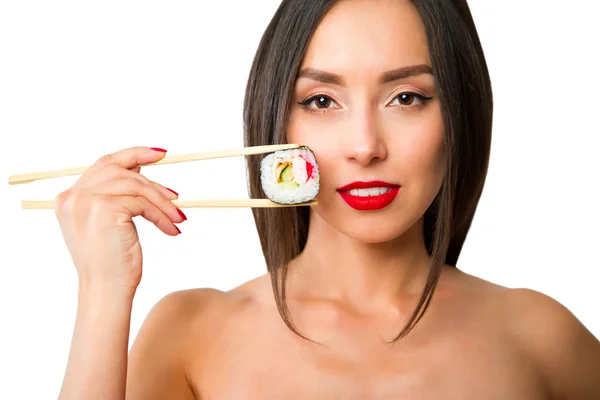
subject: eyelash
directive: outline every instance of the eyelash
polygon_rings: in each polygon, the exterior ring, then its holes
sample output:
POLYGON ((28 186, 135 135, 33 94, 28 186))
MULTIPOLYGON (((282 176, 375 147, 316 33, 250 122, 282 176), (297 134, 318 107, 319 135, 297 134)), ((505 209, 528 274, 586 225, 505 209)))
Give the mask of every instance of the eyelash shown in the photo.
MULTIPOLYGON (((319 99, 323 97, 328 99, 332 102, 336 102, 328 96, 323 94, 317 94, 297 103, 303 108, 310 112, 318 113, 322 114, 328 112, 329 108, 322 109, 314 108, 310 107, 310 104, 314 101, 319 99)), ((427 101, 431 100, 434 97, 427 97, 415 92, 402 92, 393 98, 392 102, 399 98, 401 95, 405 95, 414 96, 421 101, 415 105, 400 107, 401 111, 407 111, 416 108, 421 107, 425 105, 427 101)))

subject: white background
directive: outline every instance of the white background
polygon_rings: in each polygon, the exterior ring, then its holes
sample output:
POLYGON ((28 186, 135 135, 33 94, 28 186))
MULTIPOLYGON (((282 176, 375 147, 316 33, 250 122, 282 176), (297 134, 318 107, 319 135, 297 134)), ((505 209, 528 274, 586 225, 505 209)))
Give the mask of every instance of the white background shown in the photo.
MULTIPOLYGON (((0 186, 2 232, 0 268, 0 399, 56 399, 66 364, 75 317, 77 294, 76 274, 52 210, 21 210, 21 199, 52 199, 76 180, 74 176, 8 187, 7 175, 90 164, 103 154, 136 145, 164 147, 172 154, 242 147, 242 105, 246 79, 259 40, 280 0, 203 2, 110 1, 98 2, 62 1, 3 1, 0 10, 0 163, 4 184, 0 186)), ((495 97, 495 113, 491 162, 485 190, 458 265, 461 270, 509 287, 529 287, 548 294, 567 306, 596 336, 600 337, 599 242, 600 220, 598 186, 600 131, 598 39, 600 32, 591 1, 469 1, 489 65, 495 97)), ((198 287, 231 288, 266 272, 250 209, 185 209, 189 220, 180 225, 183 235, 169 238, 145 220, 136 219, 144 248, 144 275, 135 299, 131 328, 131 343, 151 306, 170 291, 198 287)), ((144 168, 144 175, 179 192, 180 199, 247 198, 244 158, 215 160, 144 168)))

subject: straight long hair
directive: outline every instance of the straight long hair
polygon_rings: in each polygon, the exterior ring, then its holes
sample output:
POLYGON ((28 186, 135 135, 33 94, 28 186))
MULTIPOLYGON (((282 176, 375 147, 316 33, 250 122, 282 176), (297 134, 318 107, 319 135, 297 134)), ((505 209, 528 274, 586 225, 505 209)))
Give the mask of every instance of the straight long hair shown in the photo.
MULTIPOLYGON (((424 216, 424 241, 431 259, 426 283, 416 306, 401 331, 392 342, 405 336, 413 329, 429 306, 444 264, 448 264, 455 267, 476 210, 484 185, 489 163, 493 110, 492 88, 484 55, 472 16, 466 0, 412 0, 424 23, 432 67, 443 119, 446 173, 440 190, 424 216)), ((244 141, 246 146, 253 146, 285 143, 290 106, 298 71, 311 37, 324 16, 339 0, 283 0, 262 36, 250 71, 244 99, 244 141)), ((293 332, 306 339, 294 326, 286 301, 286 282, 290 262, 302 252, 306 244, 309 224, 309 207, 252 209, 279 313, 286 324, 293 332)), ((250 197, 265 198, 260 179, 261 156, 246 157, 250 197)))

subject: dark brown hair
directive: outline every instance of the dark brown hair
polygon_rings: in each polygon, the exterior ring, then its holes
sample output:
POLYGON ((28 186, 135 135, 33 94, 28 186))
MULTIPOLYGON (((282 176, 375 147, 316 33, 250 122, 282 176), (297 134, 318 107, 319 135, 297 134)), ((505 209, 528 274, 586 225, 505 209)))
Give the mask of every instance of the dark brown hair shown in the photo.
MULTIPOLYGON (((469 8, 465 0, 412 0, 425 26, 433 72, 443 118, 446 173, 441 189, 424 215, 424 240, 431 259, 426 284, 416 307, 402 330, 394 341, 407 335, 427 309, 437 284, 444 263, 455 267, 476 210, 484 186, 490 153, 493 107, 492 90, 485 58, 469 8)), ((245 146, 252 146, 285 143, 287 120, 297 74, 310 39, 326 12, 340 0, 283 0, 263 35, 254 59, 247 84, 244 105, 245 146)), ((295 328, 290 316, 286 301, 286 280, 289 262, 302 252, 306 243, 309 223, 309 207, 253 209, 253 214, 272 284, 278 310, 287 326, 297 334, 305 338, 295 328)), ((260 180, 260 157, 252 156, 247 161, 251 197, 264 198, 260 180)))

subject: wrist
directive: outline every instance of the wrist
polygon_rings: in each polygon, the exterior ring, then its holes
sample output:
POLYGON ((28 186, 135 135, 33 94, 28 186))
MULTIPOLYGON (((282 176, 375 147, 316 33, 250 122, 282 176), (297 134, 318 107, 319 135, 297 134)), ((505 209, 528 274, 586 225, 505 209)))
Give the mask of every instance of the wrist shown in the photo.
POLYGON ((135 293, 135 289, 128 288, 120 286, 91 284, 82 282, 80 280, 78 296, 80 302, 90 305, 109 305, 114 304, 121 305, 132 305, 135 293))

